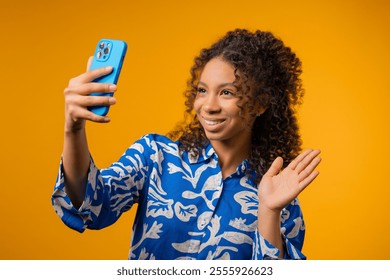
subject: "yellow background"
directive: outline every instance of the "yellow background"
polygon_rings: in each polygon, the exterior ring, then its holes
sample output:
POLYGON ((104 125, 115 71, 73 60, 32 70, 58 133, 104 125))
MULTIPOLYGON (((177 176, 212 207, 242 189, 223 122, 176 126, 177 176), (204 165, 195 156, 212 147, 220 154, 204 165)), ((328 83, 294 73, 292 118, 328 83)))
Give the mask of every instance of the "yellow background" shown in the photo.
POLYGON ((303 81, 306 91, 305 101, 300 109, 299 117, 305 147, 321 148, 322 152, 321 176, 300 196, 306 222, 307 232, 304 253, 311 259, 390 259, 389 186, 390 94, 389 90, 390 4, 387 0, 345 1, 227 1, 200 0, 196 1, 79 1, 1 1, 0 20, 1 157, 0 169, 0 259, 127 259, 134 209, 124 215, 115 225, 100 231, 90 231, 80 234, 65 227, 52 209, 50 198, 55 181, 62 148, 63 134, 63 90, 70 78, 83 72, 88 58, 98 40, 103 37, 123 39, 128 42, 129 48, 116 96, 119 102, 110 111, 112 122, 106 125, 88 124, 90 149, 98 166, 105 167, 120 156, 132 142, 148 132, 167 133, 182 117, 184 108, 182 95, 193 59, 202 47, 208 46, 227 31, 237 27, 272 31, 294 49, 303 62, 303 81))

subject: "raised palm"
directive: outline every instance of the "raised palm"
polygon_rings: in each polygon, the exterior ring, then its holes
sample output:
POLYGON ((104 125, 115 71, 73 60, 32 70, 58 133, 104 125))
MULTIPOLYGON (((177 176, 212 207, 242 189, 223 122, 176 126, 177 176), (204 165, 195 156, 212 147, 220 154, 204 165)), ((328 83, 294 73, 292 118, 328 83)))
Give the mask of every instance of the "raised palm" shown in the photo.
POLYGON ((258 193, 259 197, 259 202, 261 206, 273 211, 280 211, 294 199, 318 176, 319 172, 315 169, 322 159, 318 156, 320 152, 319 150, 306 150, 294 159, 286 168, 282 170, 283 160, 280 156, 274 161, 269 169, 263 177, 259 185, 259 189, 258 193))

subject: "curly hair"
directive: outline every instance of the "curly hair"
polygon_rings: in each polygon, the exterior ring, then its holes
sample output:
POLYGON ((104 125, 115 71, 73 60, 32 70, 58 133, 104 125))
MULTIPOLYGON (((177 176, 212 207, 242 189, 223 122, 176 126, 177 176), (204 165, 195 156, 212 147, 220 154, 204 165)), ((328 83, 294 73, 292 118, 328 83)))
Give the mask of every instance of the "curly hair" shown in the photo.
POLYGON ((256 117, 252 130, 252 141, 251 154, 249 159, 250 167, 248 173, 255 172, 254 178, 257 183, 279 155, 284 159, 284 168, 298 155, 301 149, 301 141, 296 114, 296 105, 300 104, 304 93, 300 77, 302 71, 301 62, 294 52, 270 32, 259 31, 251 32, 245 29, 237 29, 229 32, 209 48, 202 49, 199 56, 195 57, 194 64, 190 71, 191 77, 188 81, 185 93, 186 117, 185 121, 167 135, 173 139, 179 140, 181 150, 197 154, 208 142, 206 135, 194 111, 194 106, 200 74, 205 66, 212 58, 219 57, 234 66, 235 82, 241 98, 246 95, 248 101, 243 105, 254 117, 256 114, 256 104, 266 109, 264 113, 256 117))

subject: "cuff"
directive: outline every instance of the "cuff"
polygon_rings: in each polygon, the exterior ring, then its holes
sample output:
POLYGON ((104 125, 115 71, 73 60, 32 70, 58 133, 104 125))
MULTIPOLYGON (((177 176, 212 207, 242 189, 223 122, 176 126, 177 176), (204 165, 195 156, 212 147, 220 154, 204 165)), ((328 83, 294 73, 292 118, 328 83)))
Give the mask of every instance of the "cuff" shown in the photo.
MULTIPOLYGON (((274 246, 260 235, 259 231, 256 228, 255 234, 253 250, 252 255, 252 260, 277 260, 281 258, 279 258, 280 250, 274 246)), ((292 244, 288 239, 283 236, 284 252, 283 259, 306 259, 302 252, 296 248, 292 244)))
POLYGON ((102 206, 101 199, 102 195, 98 195, 98 190, 102 188, 102 183, 99 175, 99 171, 91 157, 90 166, 88 172, 88 179, 86 187, 86 192, 83 203, 79 209, 76 209, 65 191, 65 180, 63 170, 63 163, 61 159, 58 175, 52 196, 52 204, 57 214, 67 226, 79 232, 83 232, 99 214, 102 206))

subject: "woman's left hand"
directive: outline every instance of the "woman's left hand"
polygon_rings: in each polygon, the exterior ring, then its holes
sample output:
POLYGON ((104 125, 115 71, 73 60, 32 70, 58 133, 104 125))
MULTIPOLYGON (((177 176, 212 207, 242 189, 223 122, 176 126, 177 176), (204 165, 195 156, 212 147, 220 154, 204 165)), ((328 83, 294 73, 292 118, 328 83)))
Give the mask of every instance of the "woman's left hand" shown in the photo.
POLYGON ((258 193, 259 197, 259 206, 264 207, 272 211, 279 212, 294 199, 318 176, 319 172, 315 170, 322 159, 318 156, 321 150, 306 150, 295 158, 285 169, 281 170, 283 166, 283 159, 280 157, 276 158, 260 182, 258 193))

